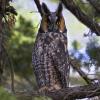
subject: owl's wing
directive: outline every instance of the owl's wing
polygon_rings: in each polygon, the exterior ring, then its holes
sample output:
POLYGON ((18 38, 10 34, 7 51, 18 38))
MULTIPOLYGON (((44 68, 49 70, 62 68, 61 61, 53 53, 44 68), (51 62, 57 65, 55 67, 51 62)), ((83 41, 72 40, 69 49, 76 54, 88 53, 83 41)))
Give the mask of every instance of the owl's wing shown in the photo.
POLYGON ((57 33, 55 37, 54 35, 54 38, 52 42, 51 43, 51 50, 50 51, 52 56, 53 62, 56 68, 56 70, 58 70, 60 74, 61 77, 59 77, 64 88, 67 87, 68 82, 67 77, 68 79, 69 67, 67 61, 68 60, 67 57, 67 36, 66 38, 63 34, 57 33))
POLYGON ((44 71, 43 72, 44 68, 44 60, 43 62, 44 58, 44 49, 43 51, 44 39, 43 38, 45 37, 40 34, 42 33, 39 33, 34 44, 33 50, 32 53, 32 62, 34 71, 36 78, 39 88, 43 86, 45 86, 45 78, 44 80, 45 76, 44 71))

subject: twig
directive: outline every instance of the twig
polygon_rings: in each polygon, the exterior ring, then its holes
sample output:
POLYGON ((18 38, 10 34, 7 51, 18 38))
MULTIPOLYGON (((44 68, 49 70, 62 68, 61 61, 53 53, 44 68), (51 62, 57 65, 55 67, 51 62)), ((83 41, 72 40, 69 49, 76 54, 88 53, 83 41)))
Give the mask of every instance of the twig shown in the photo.
POLYGON ((4 51, 9 64, 11 73, 11 87, 13 94, 15 92, 14 87, 14 69, 10 58, 8 54, 3 45, 2 44, 3 48, 3 52, 4 51))
POLYGON ((98 36, 100 36, 100 26, 94 21, 84 13, 83 13, 79 7, 75 4, 73 0, 61 0, 62 2, 69 11, 77 17, 79 21, 80 21, 88 27, 98 36))
POLYGON ((87 77, 87 76, 80 68, 81 65, 74 59, 69 58, 70 60, 69 61, 71 65, 79 74, 86 82, 87 84, 91 84, 92 82, 92 80, 87 77))

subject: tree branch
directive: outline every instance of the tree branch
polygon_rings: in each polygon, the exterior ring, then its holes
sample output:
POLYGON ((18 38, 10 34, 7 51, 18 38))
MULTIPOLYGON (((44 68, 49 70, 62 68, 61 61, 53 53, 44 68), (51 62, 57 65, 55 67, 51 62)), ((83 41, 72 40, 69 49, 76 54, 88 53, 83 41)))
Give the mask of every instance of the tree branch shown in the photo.
POLYGON ((34 0, 35 3, 41 16, 42 16, 42 11, 41 7, 40 0, 34 0))
POLYGON ((93 97, 98 96, 100 95, 100 85, 94 84, 89 84, 91 85, 79 86, 75 87, 71 87, 57 91, 51 92, 46 92, 45 95, 43 94, 41 94, 37 92, 28 92, 30 91, 26 92, 16 92, 15 95, 17 96, 46 96, 50 97, 54 100, 69 100, 78 99, 89 98, 93 97))
POLYGON ((80 69, 81 66, 79 62, 75 59, 73 59, 69 58, 70 62, 69 60, 71 66, 78 72, 81 77, 85 80, 87 84, 91 84, 92 82, 92 80, 86 76, 88 75, 84 74, 86 73, 84 72, 80 69))
POLYGON ((100 94, 100 86, 99 86, 95 84, 96 85, 88 85, 84 86, 70 87, 67 89, 62 90, 54 92, 53 94, 53 92, 48 94, 48 96, 52 97, 53 98, 55 99, 53 100, 70 100, 77 99, 90 98, 95 96, 99 96, 100 94))
POLYGON ((3 18, 0 13, 0 85, 2 82, 2 76, 3 72, 2 61, 2 18, 3 18))
POLYGON ((96 32, 94 33, 98 36, 100 36, 100 26, 94 21, 92 20, 94 19, 92 19, 86 15, 86 14, 81 11, 79 7, 75 4, 73 0, 61 0, 62 2, 69 11, 73 13, 71 14, 74 14, 78 19, 80 21, 88 27, 94 32, 96 32))
POLYGON ((97 7, 98 2, 97 5, 95 0, 87 0, 95 9, 100 15, 100 3, 97 7))

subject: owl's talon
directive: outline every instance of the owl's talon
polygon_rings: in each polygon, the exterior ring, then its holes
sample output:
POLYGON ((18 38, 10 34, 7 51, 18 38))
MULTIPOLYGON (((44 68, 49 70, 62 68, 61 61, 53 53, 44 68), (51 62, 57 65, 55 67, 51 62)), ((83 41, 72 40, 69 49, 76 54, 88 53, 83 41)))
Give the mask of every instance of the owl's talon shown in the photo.
POLYGON ((43 93, 49 90, 49 87, 46 86, 39 89, 40 94, 41 93, 43 93))
POLYGON ((50 92, 53 91, 51 92, 58 90, 60 90, 62 88, 58 85, 52 85, 54 86, 48 87, 46 86, 39 89, 39 92, 42 93, 46 92, 50 92))

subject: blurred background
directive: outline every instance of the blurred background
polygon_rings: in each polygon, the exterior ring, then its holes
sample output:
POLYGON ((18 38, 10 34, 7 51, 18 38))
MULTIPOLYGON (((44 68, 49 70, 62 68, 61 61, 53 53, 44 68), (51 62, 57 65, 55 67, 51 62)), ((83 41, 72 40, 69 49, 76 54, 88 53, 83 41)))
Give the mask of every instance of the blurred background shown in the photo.
MULTIPOLYGON (((6 49, 8 53, 12 63, 14 69, 15 75, 14 80, 15 84, 14 84, 16 92, 17 91, 28 91, 37 90, 37 86, 32 66, 32 50, 34 42, 35 41, 39 26, 41 21, 41 17, 38 11, 34 2, 34 0, 12 0, 14 1, 10 3, 15 8, 18 14, 16 17, 16 21, 15 25, 11 31, 7 31, 6 34, 7 38, 5 43, 6 49)), ((65 20, 67 29, 68 43, 68 50, 70 55, 76 59, 77 59, 81 66, 80 65, 81 68, 89 77, 94 78, 99 78, 100 76, 100 39, 96 35, 91 33, 87 27, 77 20, 77 18, 70 12, 63 7, 63 13, 65 20)), ((10 84, 11 84, 10 71, 9 64, 6 64, 6 65, 3 76, 3 88, 1 85, 0 90, 0 100, 47 100, 47 98, 43 97, 16 97, 13 95, 11 95, 7 92, 4 90, 6 89, 10 92, 11 87, 10 84)), ((86 0, 75 0, 75 2, 82 10, 82 11, 94 20, 96 20, 99 24, 100 20, 100 16, 86 0)), ((87 84, 85 82, 73 68, 71 68, 70 71, 70 86, 75 86, 87 84)), ((59 0, 41 0, 41 3, 44 2, 46 3, 48 7, 51 11, 55 11, 59 3, 59 0)), ((100 0, 95 0, 97 5, 100 4, 100 0)))

